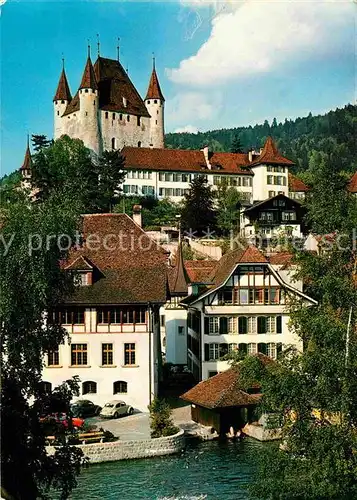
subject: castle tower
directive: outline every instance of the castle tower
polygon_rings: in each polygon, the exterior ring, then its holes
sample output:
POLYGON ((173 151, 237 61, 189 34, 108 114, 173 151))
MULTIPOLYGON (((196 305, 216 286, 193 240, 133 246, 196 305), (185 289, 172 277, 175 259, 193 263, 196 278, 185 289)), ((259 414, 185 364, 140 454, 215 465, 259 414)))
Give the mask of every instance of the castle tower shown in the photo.
POLYGON ((79 99, 79 118, 81 130, 82 130, 81 137, 86 147, 94 151, 97 155, 101 153, 101 147, 98 112, 99 108, 99 102, 98 87, 92 63, 88 53, 88 56, 78 93, 79 99))
POLYGON ((24 190, 30 188, 31 184, 31 180, 32 160, 29 143, 29 135, 27 138, 27 146, 25 154, 23 163, 19 170, 21 174, 22 178, 21 182, 21 186, 24 190))
POLYGON ((62 117, 68 105, 72 98, 67 79, 65 71, 64 66, 63 66, 58 85, 56 93, 53 99, 54 107, 54 139, 58 139, 64 132, 62 124, 62 117))
POLYGON ((161 90, 155 66, 155 58, 153 58, 153 68, 145 100, 145 104, 151 117, 150 122, 150 143, 155 148, 164 148, 164 106, 165 100, 161 90))

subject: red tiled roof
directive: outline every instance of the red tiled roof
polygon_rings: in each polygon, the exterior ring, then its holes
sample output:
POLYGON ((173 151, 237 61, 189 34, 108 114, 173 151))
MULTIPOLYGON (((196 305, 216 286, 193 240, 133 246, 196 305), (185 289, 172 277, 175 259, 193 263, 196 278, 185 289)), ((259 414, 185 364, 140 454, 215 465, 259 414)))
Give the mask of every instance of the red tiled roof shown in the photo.
POLYGON ((196 260, 194 261, 185 261, 185 267, 191 283, 206 283, 211 281, 210 277, 211 277, 212 273, 216 268, 218 264, 218 261, 200 260, 196 260))
POLYGON ((155 68, 153 68, 146 96, 145 100, 146 99, 159 99, 163 101, 165 101, 164 97, 161 90, 157 74, 155 68))
POLYGON ((165 302, 167 295, 167 252, 149 238, 143 230, 126 214, 92 214, 94 215, 83 215, 81 228, 83 240, 82 247, 71 251, 65 266, 70 269, 77 268, 77 264, 81 267, 84 261, 93 266, 96 276, 92 285, 79 287, 73 295, 65 302, 87 304, 113 304, 155 302, 165 302))
POLYGON ((31 170, 32 166, 32 159, 30 151, 29 143, 28 142, 25 154, 23 163, 21 167, 20 166, 20 170, 31 170))
POLYGON ((71 94, 68 83, 66 75, 64 68, 61 73, 56 93, 53 99, 53 101, 60 100, 64 100, 71 101, 71 94))
POLYGON ((166 171, 210 173, 218 175, 223 174, 234 174, 253 175, 252 171, 247 168, 243 168, 248 165, 248 155, 232 153, 213 153, 209 160, 212 166, 211 171, 207 167, 203 152, 199 150, 164 149, 154 148, 142 148, 125 146, 122 150, 122 154, 125 158, 125 169, 161 170, 166 171))
POLYGON ((98 87, 94 70, 90 57, 88 57, 87 60, 86 64, 79 89, 83 89, 87 88, 92 89, 97 91, 98 87))
POLYGON ((278 252, 280 253, 273 254, 268 257, 269 262, 273 265, 277 265, 288 266, 292 263, 293 256, 294 255, 289 252, 278 252))
POLYGON ((232 272, 236 265, 240 263, 267 263, 268 261, 258 248, 250 245, 244 248, 238 248, 234 250, 230 251, 223 255, 216 269, 212 274, 211 278, 214 279, 215 284, 218 285, 224 282, 229 276, 232 272))
POLYGON ((348 191, 352 192, 353 193, 357 193, 357 171, 352 177, 348 185, 348 191))
POLYGON ((251 164, 253 166, 263 164, 269 164, 286 165, 291 166, 289 165, 294 165, 294 162, 280 155, 280 154, 271 136, 269 136, 266 141, 263 149, 260 155, 257 160, 253 161, 251 164))
MULTIPOLYGON (((206 380, 202 381, 181 396, 181 398, 194 404, 208 408, 214 409, 237 406, 247 406, 257 404, 261 398, 262 394, 249 394, 242 389, 242 384, 240 378, 240 367, 237 365, 206 380)), ((276 361, 263 354, 260 353, 253 355, 261 361, 264 366, 273 364, 276 361)), ((254 381, 249 389, 260 389, 260 383, 254 381)))
POLYGON ((305 192, 309 191, 309 189, 304 182, 290 173, 288 175, 289 191, 292 192, 305 192))

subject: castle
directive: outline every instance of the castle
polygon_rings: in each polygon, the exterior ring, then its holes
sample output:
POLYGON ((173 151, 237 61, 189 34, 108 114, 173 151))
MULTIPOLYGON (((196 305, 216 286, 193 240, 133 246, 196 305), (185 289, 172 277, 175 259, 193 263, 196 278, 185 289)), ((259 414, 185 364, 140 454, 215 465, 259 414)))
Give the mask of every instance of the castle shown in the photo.
POLYGON ((153 67, 146 96, 143 100, 119 61, 98 56, 93 66, 89 52, 81 81, 76 94, 72 97, 64 66, 61 73, 56 93, 53 99, 54 115, 54 140, 65 134, 73 138, 81 139, 88 148, 99 156, 104 150, 121 149, 125 146, 164 148, 164 106, 165 100, 161 90, 155 67, 155 59, 153 63, 153 67))

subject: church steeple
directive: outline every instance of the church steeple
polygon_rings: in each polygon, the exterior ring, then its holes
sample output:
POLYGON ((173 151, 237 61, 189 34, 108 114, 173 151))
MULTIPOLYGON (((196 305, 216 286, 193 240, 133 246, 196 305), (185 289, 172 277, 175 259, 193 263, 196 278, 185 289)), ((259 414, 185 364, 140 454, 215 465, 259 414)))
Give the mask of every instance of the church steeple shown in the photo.
POLYGON ((60 101, 64 100, 69 102, 72 99, 70 90, 65 71, 64 66, 63 68, 60 77, 56 93, 53 99, 53 101, 60 101))
POLYGON ((190 281, 185 268, 184 263, 182 249, 182 245, 181 241, 180 241, 176 255, 176 261, 173 280, 172 279, 171 291, 170 289, 172 295, 183 296, 187 295, 188 291, 188 286, 187 286, 190 281))
POLYGON ((155 57, 153 57, 153 67, 151 76, 145 100, 152 99, 158 99, 162 101, 165 101, 164 97, 161 90, 158 78, 156 71, 155 62, 155 57))
POLYGON ((91 60, 89 53, 88 56, 86 64, 79 89, 89 89, 98 90, 98 86, 97 83, 93 66, 91 60))

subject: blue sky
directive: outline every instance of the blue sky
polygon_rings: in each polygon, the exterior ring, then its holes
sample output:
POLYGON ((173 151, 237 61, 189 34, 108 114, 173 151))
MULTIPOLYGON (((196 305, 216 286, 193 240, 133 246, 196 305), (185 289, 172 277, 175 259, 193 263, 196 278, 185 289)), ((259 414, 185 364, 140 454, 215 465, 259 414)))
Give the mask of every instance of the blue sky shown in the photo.
POLYGON ((101 56, 116 58, 117 36, 121 38, 121 60, 124 67, 129 66, 129 75, 143 97, 145 93, 151 70, 151 53, 155 52, 159 77, 166 100, 166 130, 203 130, 253 124, 267 119, 303 116, 311 112, 318 113, 356 101, 355 62, 355 6, 352 1, 314 2, 291 0, 264 3, 256 0, 233 1, 187 0, 165 2, 49 1, 9 1, 1 9, 1 111, 2 121, 1 150, 1 174, 8 173, 21 166, 28 132, 52 136, 53 120, 52 100, 58 81, 63 53, 72 95, 77 89, 86 60, 87 38, 91 41, 93 62, 97 55, 96 34, 100 34, 101 56))

